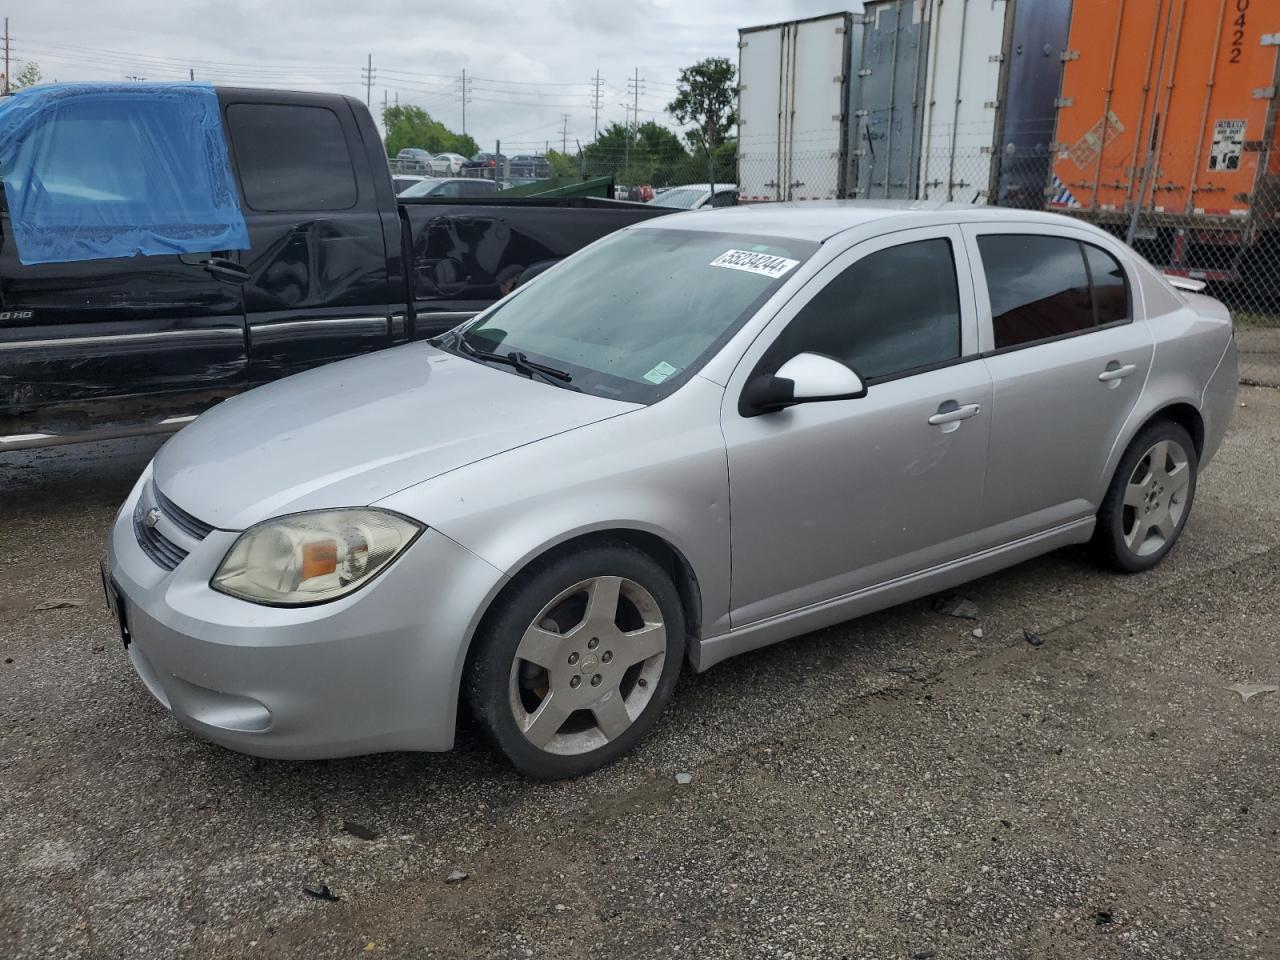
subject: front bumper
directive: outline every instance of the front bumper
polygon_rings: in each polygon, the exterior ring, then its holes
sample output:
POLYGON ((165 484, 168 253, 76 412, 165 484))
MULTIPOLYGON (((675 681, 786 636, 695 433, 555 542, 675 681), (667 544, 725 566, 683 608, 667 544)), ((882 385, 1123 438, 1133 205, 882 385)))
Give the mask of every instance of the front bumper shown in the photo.
POLYGON ((108 542, 108 574, 119 589, 130 638, 129 657, 142 681, 183 726, 214 742, 248 754, 286 759, 323 758, 399 750, 447 750, 453 743, 459 684, 467 645, 481 613, 506 580, 502 573, 438 532, 429 529, 378 577, 351 595, 329 603, 300 608, 271 608, 242 601, 213 591, 207 584, 238 533, 213 529, 170 573, 138 545, 132 514, 150 479, 145 474, 116 518, 108 542))

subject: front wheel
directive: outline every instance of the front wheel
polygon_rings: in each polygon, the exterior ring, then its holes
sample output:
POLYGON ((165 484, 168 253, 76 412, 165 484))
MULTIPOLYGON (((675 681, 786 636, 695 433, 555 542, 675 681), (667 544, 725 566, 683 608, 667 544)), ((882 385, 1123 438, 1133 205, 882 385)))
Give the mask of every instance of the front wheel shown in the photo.
POLYGON ((1138 572, 1152 568, 1167 554, 1180 535, 1190 513, 1196 489, 1198 460, 1194 444, 1186 430, 1173 422, 1161 420, 1146 426, 1131 443, 1121 460, 1099 511, 1093 543, 1099 558, 1108 564, 1126 572, 1138 572))
POLYGON ((671 578, 651 557, 627 543, 597 544, 534 566, 502 599, 483 625, 468 672, 467 692, 473 712, 492 742, 523 774, 541 780, 585 775, 622 755, 649 732, 671 696, 681 667, 685 636, 683 609, 671 578))

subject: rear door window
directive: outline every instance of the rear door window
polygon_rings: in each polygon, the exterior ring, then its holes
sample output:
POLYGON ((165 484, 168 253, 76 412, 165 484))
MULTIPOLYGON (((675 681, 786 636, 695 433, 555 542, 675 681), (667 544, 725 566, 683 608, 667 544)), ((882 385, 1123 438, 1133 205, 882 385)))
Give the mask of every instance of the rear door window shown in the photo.
POLYGON ((1087 244, 1082 244, 1085 253, 1093 288, 1095 309, 1099 326, 1122 322, 1129 319, 1129 299, 1127 283, 1123 269, 1116 259, 1100 248, 1087 244))
POLYGON ((1124 321, 1128 318, 1128 288, 1122 267, 1109 253, 1071 238, 1042 235, 984 235, 977 238, 990 298, 995 350, 1004 350, 1085 332, 1096 327, 1124 321))
POLYGON ((297 105, 238 103, 228 107, 226 116, 247 206, 261 212, 336 210, 350 209, 357 201, 357 186, 345 136, 339 117, 329 108, 297 105))

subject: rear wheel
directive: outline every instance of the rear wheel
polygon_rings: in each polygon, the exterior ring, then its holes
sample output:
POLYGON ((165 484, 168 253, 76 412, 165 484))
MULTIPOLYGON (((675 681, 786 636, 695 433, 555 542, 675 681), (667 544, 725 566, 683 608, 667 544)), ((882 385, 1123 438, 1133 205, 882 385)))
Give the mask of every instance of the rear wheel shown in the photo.
POLYGON ((684 618, 677 590, 660 564, 630 544, 609 542, 558 557, 529 571, 499 603, 482 628, 468 673, 468 693, 473 712, 493 743, 523 774, 542 780, 583 775, 618 758, 649 732, 671 696, 681 665, 685 635, 684 618))
POLYGON ((1152 568, 1165 556, 1179 537, 1189 515, 1196 490, 1198 461, 1193 441, 1184 428, 1172 422, 1163 420, 1147 425, 1132 442, 1122 458, 1099 511, 1094 546, 1099 558, 1110 565, 1127 572, 1138 572, 1152 568))

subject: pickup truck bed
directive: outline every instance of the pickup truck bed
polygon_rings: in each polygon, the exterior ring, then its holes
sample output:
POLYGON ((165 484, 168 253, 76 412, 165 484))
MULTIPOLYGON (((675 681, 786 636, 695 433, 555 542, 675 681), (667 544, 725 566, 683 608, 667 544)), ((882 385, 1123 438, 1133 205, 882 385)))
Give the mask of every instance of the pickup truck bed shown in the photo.
POLYGON ((209 405, 243 390, 314 366, 441 333, 495 301, 503 284, 536 272, 611 231, 671 210, 597 198, 418 200, 396 201, 380 137, 363 102, 339 95, 217 88, 222 120, 250 242, 250 249, 33 264, 20 263, 7 208, 0 197, 0 451, 178 428, 209 405))

